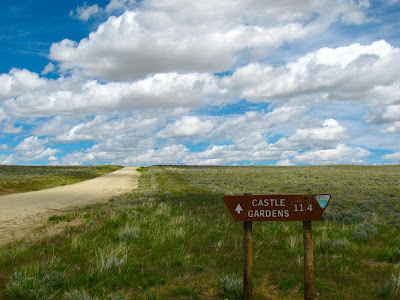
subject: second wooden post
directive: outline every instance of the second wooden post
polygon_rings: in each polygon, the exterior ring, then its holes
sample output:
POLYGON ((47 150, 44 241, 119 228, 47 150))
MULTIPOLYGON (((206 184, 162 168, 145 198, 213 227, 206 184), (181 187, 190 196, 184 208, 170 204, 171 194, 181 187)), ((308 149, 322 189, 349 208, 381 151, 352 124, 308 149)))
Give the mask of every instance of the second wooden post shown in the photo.
POLYGON ((244 277, 243 281, 244 289, 244 300, 252 300, 252 272, 253 268, 252 251, 252 221, 244 221, 243 224, 244 236, 243 234, 244 256, 244 277))
POLYGON ((304 300, 312 300, 314 297, 314 274, 313 251, 313 244, 311 228, 311 221, 303 221, 303 231, 304 253, 304 300))

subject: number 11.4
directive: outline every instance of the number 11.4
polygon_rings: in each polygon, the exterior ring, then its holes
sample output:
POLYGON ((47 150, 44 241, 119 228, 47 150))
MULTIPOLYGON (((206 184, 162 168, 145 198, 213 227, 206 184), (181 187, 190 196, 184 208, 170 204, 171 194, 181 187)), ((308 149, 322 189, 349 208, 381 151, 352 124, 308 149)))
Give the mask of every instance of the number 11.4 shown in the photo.
POLYGON ((294 211, 297 211, 295 212, 299 211, 303 212, 304 211, 312 211, 312 204, 310 204, 306 207, 308 208, 303 207, 303 204, 294 204, 294 211))

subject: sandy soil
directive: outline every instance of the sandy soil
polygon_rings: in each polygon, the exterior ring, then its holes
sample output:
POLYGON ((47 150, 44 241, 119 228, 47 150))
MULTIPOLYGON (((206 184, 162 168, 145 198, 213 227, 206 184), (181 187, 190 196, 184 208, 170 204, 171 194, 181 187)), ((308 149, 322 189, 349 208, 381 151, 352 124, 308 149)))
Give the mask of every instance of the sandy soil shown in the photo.
POLYGON ((38 225, 43 220, 51 215, 57 214, 65 210, 97 202, 106 201, 111 197, 119 194, 128 192, 137 187, 140 173, 136 171, 137 167, 126 167, 119 170, 94 179, 89 180, 75 184, 39 191, 8 195, 0 197, 0 244, 3 244, 14 239, 22 237, 38 225))

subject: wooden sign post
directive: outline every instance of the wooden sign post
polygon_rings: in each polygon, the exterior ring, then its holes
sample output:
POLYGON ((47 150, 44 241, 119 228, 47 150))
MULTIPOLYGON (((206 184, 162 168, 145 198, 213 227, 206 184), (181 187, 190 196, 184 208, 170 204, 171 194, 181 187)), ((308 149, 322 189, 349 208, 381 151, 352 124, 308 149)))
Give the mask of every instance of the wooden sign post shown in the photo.
MULTIPOLYGON (((252 221, 244 221, 243 224, 243 249, 244 253, 243 278, 243 292, 245 300, 252 300, 252 276, 253 268, 252 251, 253 253, 252 246, 252 221)), ((252 194, 245 193, 244 195, 251 196, 252 194)))
POLYGON ((244 273, 243 280, 244 300, 252 300, 252 272, 253 268, 252 253, 252 221, 244 221, 243 224, 244 233, 243 237, 244 259, 244 273))
POLYGON ((303 221, 303 233, 304 255, 304 299, 310 300, 313 299, 314 293, 314 275, 313 252, 313 243, 311 229, 311 221, 303 221))
POLYGON ((252 270, 253 266, 252 259, 252 221, 303 221, 304 264, 304 299, 311 300, 314 295, 314 282, 313 245, 311 229, 311 221, 319 220, 331 198, 330 194, 306 195, 256 195, 246 194, 242 196, 224 196, 223 200, 235 221, 243 221, 244 235, 243 239, 244 247, 244 300, 252 300, 252 270))

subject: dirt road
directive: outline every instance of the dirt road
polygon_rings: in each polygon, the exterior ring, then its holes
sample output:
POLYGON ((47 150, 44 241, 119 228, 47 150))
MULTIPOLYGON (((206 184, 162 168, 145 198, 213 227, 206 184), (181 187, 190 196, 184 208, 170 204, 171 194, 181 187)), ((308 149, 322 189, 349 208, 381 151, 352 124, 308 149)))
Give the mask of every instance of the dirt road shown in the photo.
POLYGON ((94 179, 89 180, 75 184, 40 191, 9 195, 0 197, 0 244, 23 236, 36 224, 45 217, 56 214, 61 210, 103 201, 107 201, 111 197, 123 193, 128 192, 133 189, 137 188, 140 173, 136 171, 137 167, 126 167, 119 170, 94 179))

